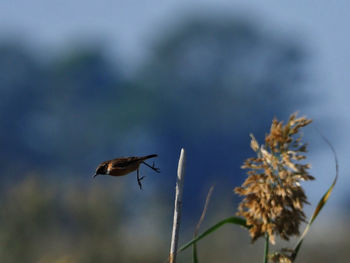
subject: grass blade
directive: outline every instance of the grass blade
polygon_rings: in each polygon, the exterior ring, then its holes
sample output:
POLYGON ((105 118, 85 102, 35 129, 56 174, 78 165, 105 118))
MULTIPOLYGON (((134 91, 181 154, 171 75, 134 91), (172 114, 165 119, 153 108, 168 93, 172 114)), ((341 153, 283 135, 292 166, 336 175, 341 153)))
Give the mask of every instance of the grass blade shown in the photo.
POLYGON ((219 229, 219 228, 228 223, 233 224, 239 225, 244 227, 248 228, 250 227, 246 224, 246 220, 242 218, 238 217, 230 217, 220 221, 213 226, 208 229, 204 232, 187 243, 181 247, 180 248, 178 251, 180 252, 185 250, 192 245, 203 238, 219 229))
POLYGON ((319 214, 322 209, 328 200, 338 179, 339 171, 338 158, 335 150, 332 144, 321 134, 322 137, 324 141, 328 144, 332 151, 334 156, 336 167, 336 174, 334 179, 330 187, 329 188, 322 197, 318 203, 318 204, 311 218, 306 227, 297 244, 291 256, 293 261, 294 261, 297 255, 305 237, 308 232, 310 228, 310 227, 319 214))

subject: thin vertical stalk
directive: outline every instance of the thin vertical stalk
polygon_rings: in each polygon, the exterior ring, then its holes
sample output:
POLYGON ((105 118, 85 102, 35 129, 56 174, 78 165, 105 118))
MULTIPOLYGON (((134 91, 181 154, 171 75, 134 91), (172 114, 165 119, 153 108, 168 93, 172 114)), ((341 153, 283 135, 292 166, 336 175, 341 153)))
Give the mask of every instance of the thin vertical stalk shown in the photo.
POLYGON ((178 246, 179 232, 181 219, 182 199, 183 187, 184 183, 185 167, 185 151, 182 147, 179 160, 177 174, 176 192, 175 199, 174 216, 172 233, 171 246, 170 248, 169 263, 175 263, 176 261, 177 248, 178 246))
MULTIPOLYGON (((214 189, 214 185, 212 186, 211 186, 207 195, 204 207, 200 218, 195 228, 194 234, 194 238, 193 236, 194 240, 197 236, 201 225, 204 220, 207 210, 212 193, 214 189)), ((197 246, 195 242, 193 245, 193 263, 198 263, 197 248, 197 246)))
POLYGON ((265 244, 264 257, 264 261, 262 262, 267 263, 268 263, 269 246, 269 235, 267 234, 265 234, 265 244))

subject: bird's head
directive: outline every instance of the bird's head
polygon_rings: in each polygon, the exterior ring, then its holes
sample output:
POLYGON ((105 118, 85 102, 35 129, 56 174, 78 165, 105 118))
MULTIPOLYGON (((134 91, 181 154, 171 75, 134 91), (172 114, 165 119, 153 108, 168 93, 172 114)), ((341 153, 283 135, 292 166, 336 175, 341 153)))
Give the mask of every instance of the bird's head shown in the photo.
POLYGON ((104 162, 105 163, 101 163, 97 168, 94 176, 92 177, 97 177, 95 176, 100 175, 107 174, 108 163, 104 162))

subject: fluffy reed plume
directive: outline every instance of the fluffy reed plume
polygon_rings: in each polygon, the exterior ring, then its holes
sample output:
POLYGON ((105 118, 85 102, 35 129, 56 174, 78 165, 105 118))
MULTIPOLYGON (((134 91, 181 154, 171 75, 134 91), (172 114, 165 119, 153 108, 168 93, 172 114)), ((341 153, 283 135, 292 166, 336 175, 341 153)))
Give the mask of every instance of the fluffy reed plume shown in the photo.
POLYGON ((293 262, 290 255, 294 251, 289 251, 286 249, 282 249, 282 251, 280 252, 273 253, 270 257, 271 261, 275 263, 291 263, 293 262))
MULTIPOLYGON (((275 119, 273 120, 270 132, 265 138, 265 145, 259 145, 255 137, 251 134, 251 147, 256 153, 258 157, 248 158, 242 167, 244 169, 249 169, 247 178, 242 186, 234 189, 236 193, 244 197, 239 206, 238 215, 245 217, 250 228, 250 234, 253 241, 264 235, 268 235, 270 243, 274 244, 276 234, 287 241, 291 236, 299 234, 299 225, 306 220, 303 210, 304 204, 308 203, 304 191, 300 185, 300 181, 306 181, 315 179, 306 171, 310 168, 310 164, 303 164, 299 161, 306 159, 305 153, 307 149, 307 145, 302 142, 300 132, 301 128, 311 123, 311 120, 304 117, 297 118, 297 114, 292 114, 286 124, 275 119)), ((285 261, 279 262, 288 262, 286 257, 285 261)))

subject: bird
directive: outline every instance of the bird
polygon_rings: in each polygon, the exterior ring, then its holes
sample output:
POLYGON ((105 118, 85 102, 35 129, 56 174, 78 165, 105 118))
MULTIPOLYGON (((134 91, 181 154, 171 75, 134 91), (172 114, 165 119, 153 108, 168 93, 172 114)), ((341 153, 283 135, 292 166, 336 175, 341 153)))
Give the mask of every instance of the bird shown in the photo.
POLYGON ((99 175, 122 176, 126 175, 136 170, 137 172, 137 181, 141 190, 142 188, 141 180, 145 178, 145 176, 140 177, 139 172, 139 168, 141 164, 144 164, 156 172, 160 174, 160 169, 155 167, 154 163, 153 161, 153 165, 149 165, 144 161, 148 159, 158 157, 157 153, 145 156, 139 157, 134 156, 130 157, 121 157, 106 161, 99 164, 93 177, 94 178, 99 175))

